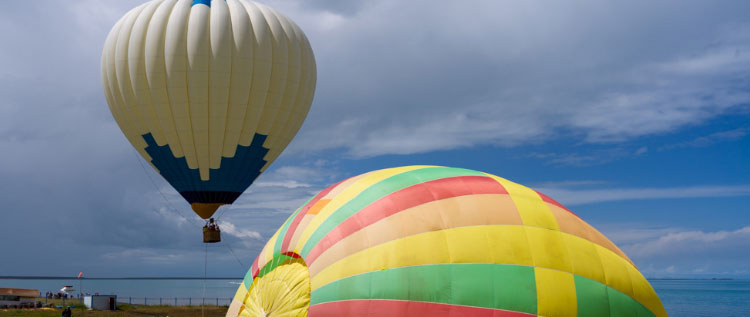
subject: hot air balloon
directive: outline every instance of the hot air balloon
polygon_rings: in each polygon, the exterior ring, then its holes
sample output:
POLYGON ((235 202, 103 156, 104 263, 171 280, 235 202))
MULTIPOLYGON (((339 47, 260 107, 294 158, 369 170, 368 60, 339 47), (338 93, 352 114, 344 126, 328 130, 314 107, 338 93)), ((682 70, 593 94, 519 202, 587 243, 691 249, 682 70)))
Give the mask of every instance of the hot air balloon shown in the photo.
POLYGON ((376 171, 346 179, 320 192, 292 214, 266 244, 245 277, 234 298, 227 316, 567 316, 667 316, 655 291, 629 258, 602 234, 558 202, 534 190, 490 174, 465 169, 429 166, 407 166, 376 171))
POLYGON ((131 10, 114 25, 105 42, 102 57, 102 80, 106 99, 115 120, 130 143, 191 205, 193 210, 204 219, 211 217, 220 206, 232 203, 279 155, 297 133, 308 112, 313 98, 316 80, 316 65, 310 44, 301 29, 287 17, 264 5, 244 0, 153 0, 131 10))

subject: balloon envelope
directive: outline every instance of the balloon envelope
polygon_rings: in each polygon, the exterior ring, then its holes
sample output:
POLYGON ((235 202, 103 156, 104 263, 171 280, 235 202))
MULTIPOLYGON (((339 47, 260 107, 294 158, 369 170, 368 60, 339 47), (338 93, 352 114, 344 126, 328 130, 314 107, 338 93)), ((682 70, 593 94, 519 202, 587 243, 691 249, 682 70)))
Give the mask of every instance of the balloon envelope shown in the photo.
POLYGON ((126 137, 135 148, 192 206, 201 217, 208 219, 220 205, 232 203, 278 156, 296 134, 308 113, 315 89, 316 73, 314 56, 307 38, 298 26, 288 18, 267 6, 244 0, 153 0, 133 9, 117 22, 106 39, 102 57, 102 79, 105 95, 113 116, 126 137))
POLYGON ((603 235, 572 212, 550 198, 531 189, 496 176, 472 170, 429 166, 409 166, 376 171, 349 178, 322 191, 293 213, 268 242, 249 270, 230 307, 228 316, 534 316, 666 316, 666 312, 652 287, 626 255, 603 235))

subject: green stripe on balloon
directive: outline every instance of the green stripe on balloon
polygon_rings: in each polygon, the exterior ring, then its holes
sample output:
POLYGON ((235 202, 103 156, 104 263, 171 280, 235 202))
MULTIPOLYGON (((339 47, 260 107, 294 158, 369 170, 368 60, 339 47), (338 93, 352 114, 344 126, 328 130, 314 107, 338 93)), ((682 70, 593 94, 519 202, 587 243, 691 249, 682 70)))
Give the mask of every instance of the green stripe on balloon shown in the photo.
POLYGON ((610 316, 610 310, 608 302, 607 286, 603 284, 590 279, 575 275, 574 276, 577 301, 578 316, 604 316, 602 317, 610 316))
POLYGON ((610 316, 654 316, 656 315, 641 304, 625 294, 611 287, 607 287, 608 298, 610 309, 610 316))
POLYGON ((370 204, 401 189, 421 183, 443 178, 462 176, 486 176, 486 174, 472 170, 456 168, 442 167, 427 167, 398 174, 383 180, 365 189, 358 195, 335 211, 322 223, 318 226, 305 244, 301 252, 304 258, 316 244, 332 230, 348 218, 370 204))
POLYGON ((243 283, 246 290, 249 290, 252 284, 254 279, 253 277, 252 270, 248 270, 248 271, 244 277, 243 279, 243 283))
POLYGON ((536 314, 537 308, 536 286, 533 267, 497 264, 438 264, 406 267, 370 272, 345 278, 323 286, 312 292, 310 305, 338 301, 360 299, 385 299, 439 303, 499 309, 536 314))
POLYGON ((256 278, 260 278, 269 273, 275 269, 279 266, 285 263, 285 261, 289 260, 293 260, 296 258, 295 257, 287 255, 281 254, 276 254, 271 261, 266 264, 259 272, 256 278))
POLYGON ((644 306, 629 296, 617 290, 599 282, 580 276, 574 274, 577 302, 578 316, 656 316, 644 306))

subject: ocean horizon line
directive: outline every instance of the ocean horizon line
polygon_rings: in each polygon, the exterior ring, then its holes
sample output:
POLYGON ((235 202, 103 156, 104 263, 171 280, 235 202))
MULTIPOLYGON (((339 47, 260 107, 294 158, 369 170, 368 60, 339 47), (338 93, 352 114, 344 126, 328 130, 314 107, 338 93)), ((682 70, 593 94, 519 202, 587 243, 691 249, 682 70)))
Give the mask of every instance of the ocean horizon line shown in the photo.
MULTIPOLYGON (((80 278, 73 276, 68 277, 64 276, 0 276, 0 280, 73 280, 77 279, 86 280, 205 280, 243 280, 245 277, 157 277, 153 276, 149 277, 88 277, 84 276, 80 278)), ((650 277, 646 280, 745 280, 745 278, 727 277, 697 277, 693 278, 687 277, 650 277)))
MULTIPOLYGON (((79 278, 82 280, 205 280, 241 280, 245 278, 241 277, 84 277, 79 278)), ((0 280, 73 280, 80 279, 76 276, 72 276, 68 277, 64 276, 0 276, 0 280)))

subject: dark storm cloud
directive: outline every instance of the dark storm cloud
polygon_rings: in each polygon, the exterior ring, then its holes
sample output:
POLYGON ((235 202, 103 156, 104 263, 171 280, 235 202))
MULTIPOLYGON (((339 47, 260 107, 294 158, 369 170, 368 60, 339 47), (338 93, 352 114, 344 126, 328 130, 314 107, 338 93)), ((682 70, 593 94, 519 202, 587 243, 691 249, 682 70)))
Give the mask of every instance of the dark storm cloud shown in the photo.
POLYGON ((273 7, 282 6, 295 6, 300 8, 300 10, 308 11, 313 10, 327 11, 336 14, 346 15, 348 16, 355 15, 372 3, 374 1, 358 0, 325 0, 307 1, 285 0, 279 1, 262 1, 273 7))
MULTIPOLYGON (((263 1, 295 19, 309 36, 316 54, 319 74, 317 95, 307 122, 281 162, 292 166, 275 166, 226 213, 225 239, 246 266, 285 218, 314 193, 347 175, 297 158, 301 154, 340 148, 353 157, 416 153, 481 145, 510 146, 532 142, 542 143, 566 134, 591 142, 616 142, 679 129, 748 106, 747 80, 750 63, 750 26, 746 17, 750 4, 745 1, 723 2, 721 6, 706 2, 661 2, 651 3, 582 1, 571 3, 492 1, 435 2, 431 1, 283 1, 263 1)), ((0 260, 2 274, 74 274, 82 270, 94 275, 200 275, 203 257, 197 221, 184 201, 152 170, 145 172, 109 113, 101 91, 99 70, 101 49, 110 26, 142 0, 114 1, 10 1, 0 11, 0 194, 1 240, 21 241, 17 252, 0 260)), ((216 275, 243 275, 245 269, 221 246, 214 248, 216 275)))
MULTIPOLYGON (((191 246, 186 224, 172 222, 174 218, 154 211, 160 204, 159 198, 139 164, 135 154, 113 121, 100 90, 99 60, 103 40, 112 23, 137 1, 108 4, 95 1, 68 2, 11 2, 0 12, 0 39, 3 43, 0 77, 0 148, 0 201, 4 202, 0 215, 4 223, 1 236, 4 241, 18 241, 20 247, 10 256, 0 261, 0 272, 7 274, 45 275, 70 274, 74 271, 87 270, 94 274, 109 274, 111 267, 102 262, 101 255, 112 250, 141 248, 166 249, 184 249, 191 246)), ((137 272, 148 275, 147 270, 133 265, 139 259, 123 257, 109 263, 123 268, 122 274, 137 272)))
POLYGON ((355 16, 331 15, 329 10, 309 11, 290 5, 286 9, 305 29, 316 51, 320 78, 314 108, 293 149, 301 152, 343 147, 354 157, 415 153, 475 146, 479 144, 509 146, 527 143, 539 143, 563 136, 573 136, 592 143, 607 143, 631 140, 642 136, 671 132, 688 125, 699 124, 725 113, 747 108, 750 96, 746 88, 750 67, 750 24, 743 13, 748 9, 748 3, 739 1, 720 6, 699 1, 646 3, 585 1, 558 3, 499 1, 466 1, 435 4, 429 1, 377 1, 355 16))

